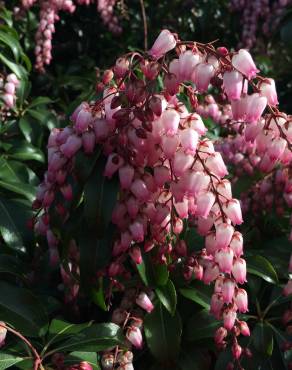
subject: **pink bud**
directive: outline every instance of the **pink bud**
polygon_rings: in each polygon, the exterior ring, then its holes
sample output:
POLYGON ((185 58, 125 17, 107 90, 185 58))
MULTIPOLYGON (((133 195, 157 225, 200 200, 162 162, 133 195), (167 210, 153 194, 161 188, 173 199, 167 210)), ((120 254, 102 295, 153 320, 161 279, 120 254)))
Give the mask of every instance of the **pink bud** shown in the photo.
POLYGON ((230 243, 230 248, 233 250, 235 258, 236 257, 240 257, 243 253, 243 239, 242 234, 237 231, 235 231, 232 237, 232 239, 230 243))
POLYGON ((95 119, 92 124, 95 132, 96 140, 99 141, 105 139, 109 134, 110 130, 109 123, 104 119, 95 119))
POLYGON ((149 197, 149 192, 145 183, 145 182, 140 179, 136 179, 132 184, 131 187, 131 191, 135 196, 138 199, 142 201, 146 201, 149 197))
POLYGON ((251 123, 256 122, 259 120, 267 104, 267 99, 265 96, 261 96, 257 93, 254 93, 254 94, 247 96, 247 102, 246 121, 251 123))
POLYGON ((5 344, 5 340, 7 332, 7 329, 3 326, 5 326, 5 323, 1 321, 0 324, 0 348, 5 344))
POLYGON ((212 64, 206 63, 199 63, 195 68, 195 69, 192 75, 192 80, 195 84, 196 88, 200 94, 201 93, 206 92, 210 83, 212 77, 214 76, 215 70, 212 64))
POLYGON ((195 67, 200 61, 200 56, 199 54, 195 54, 190 50, 183 52, 179 57, 179 76, 181 81, 188 81, 190 80, 195 67))
POLYGON ((232 238, 234 231, 234 227, 226 223, 222 223, 216 226, 216 235, 217 247, 218 249, 228 247, 232 238))
POLYGON ((120 78, 124 77, 127 72, 128 72, 129 68, 129 61, 125 58, 118 58, 115 65, 114 70, 114 74, 115 72, 116 77, 120 78))
POLYGON ((246 281, 246 264, 245 260, 241 258, 237 258, 234 262, 232 270, 232 273, 237 283, 244 284, 246 281))
POLYGON ((242 48, 239 52, 232 57, 232 64, 237 70, 243 74, 249 79, 250 79, 254 78, 259 71, 256 67, 256 66, 250 54, 247 50, 243 49, 242 48))
POLYGON ((199 265, 195 265, 193 269, 195 279, 200 280, 204 279, 203 278, 204 270, 203 271, 203 266, 202 266, 198 264, 199 265))
POLYGON ((224 327, 229 331, 233 328, 237 316, 236 312, 231 309, 228 309, 223 312, 223 319, 224 327))
POLYGON ((207 191, 208 192, 203 192, 197 196, 197 203, 196 214, 197 216, 201 216, 205 218, 209 215, 211 209, 215 201, 215 196, 213 192, 207 191))
POLYGON ((243 289, 238 289, 238 290, 234 298, 235 303, 239 311, 239 312, 244 313, 248 311, 248 301, 247 292, 243 289))
POLYGON ((67 201, 71 201, 73 199, 73 195, 72 188, 70 184, 67 184, 63 185, 60 189, 60 190, 64 197, 67 201))
POLYGON ((292 295, 292 280, 289 280, 285 286, 284 286, 283 290, 283 294, 284 296, 288 296, 292 295))
POLYGON ((150 299, 146 293, 142 291, 136 299, 136 304, 138 305, 149 313, 154 309, 154 307, 150 299))
POLYGON ((160 187, 164 186, 165 183, 170 181, 171 179, 171 175, 170 170, 168 167, 164 166, 157 166, 155 167, 154 168, 154 179, 156 184, 160 187))
POLYGON ((214 232, 209 232, 206 237, 205 240, 205 247, 208 254, 213 255, 214 255, 217 250, 217 244, 215 234, 214 232))
POLYGON ((242 347, 236 342, 238 341, 235 341, 232 346, 232 351, 233 357, 237 360, 239 359, 242 353, 242 347))
POLYGON ((119 178, 121 186, 124 189, 129 189, 133 180, 134 176, 134 169, 133 167, 129 165, 125 165, 125 166, 119 168, 119 178))
POLYGON ((226 94, 229 100, 238 100, 241 96, 242 91, 243 87, 243 78, 242 74, 237 71, 226 71, 223 76, 223 86, 226 94))
POLYGON ((224 303, 222 297, 218 294, 213 294, 211 298, 210 309, 210 313, 212 313, 215 317, 216 319, 220 319, 221 315, 221 311, 223 307, 224 303))
POLYGON ((171 137, 169 136, 163 136, 161 146, 163 151, 166 158, 172 158, 176 151, 179 144, 179 139, 177 135, 171 137))
POLYGON ((271 143, 269 147, 268 148, 268 154, 272 162, 273 161, 277 160, 280 158, 281 158, 286 148, 287 141, 283 138, 279 137, 276 137, 271 143))
POLYGON ((144 239, 144 230, 143 226, 140 222, 136 221, 130 225, 129 228, 133 237, 134 240, 138 242, 142 242, 144 239))
POLYGON ((220 272, 217 264, 209 264, 204 272, 203 280, 205 284, 209 284, 213 281, 218 277, 220 272))
POLYGON ((9 74, 6 79, 9 82, 13 83, 16 87, 19 86, 19 82, 20 83, 18 79, 14 73, 10 74, 9 74))
POLYGON ((122 166, 124 161, 122 157, 115 153, 111 153, 108 158, 107 161, 104 172, 104 176, 111 178, 116 171, 122 166))
POLYGON ((261 95, 266 97, 270 105, 274 106, 278 104, 278 100, 275 83, 274 79, 268 78, 267 79, 260 83, 259 87, 261 95))
POLYGON ((158 37, 155 41, 152 47, 149 52, 150 55, 156 59, 158 59, 168 52, 169 51, 175 48, 176 44, 176 41, 174 36, 170 31, 165 29, 160 33, 158 37))
POLYGON ((9 82, 5 84, 4 87, 5 92, 8 94, 14 95, 15 93, 15 85, 13 83, 9 82))
POLYGON ((6 93, 1 96, 1 97, 5 104, 8 108, 12 108, 14 105, 14 95, 6 93))
POLYGON ((229 279, 225 279, 222 285, 222 295, 224 303, 231 303, 233 299, 235 289, 235 285, 234 281, 233 281, 229 279))
POLYGON ((218 264, 219 264, 219 268, 220 272, 226 273, 230 273, 232 269, 233 263, 233 259, 234 255, 232 250, 230 248, 226 247, 225 248, 220 250, 216 252, 215 259, 218 264))
POLYGON ((224 204, 223 209, 228 218, 230 218, 231 222, 236 225, 240 225, 243 221, 242 218, 241 207, 239 201, 236 199, 231 199, 224 204))
POLYGON ((246 116, 248 107, 249 100, 249 96, 244 96, 246 97, 242 97, 238 100, 233 100, 231 101, 232 115, 234 120, 239 121, 244 120, 246 116))
POLYGON ((214 337, 215 342, 218 346, 219 343, 219 345, 224 343, 224 339, 226 338, 228 333, 226 329, 223 327, 219 327, 216 331, 214 337))
POLYGON ((139 211, 139 204, 136 198, 132 197, 129 197, 126 202, 127 210, 131 218, 134 219, 137 215, 139 211))
POLYGON ((199 137, 198 132, 191 128, 187 128, 187 129, 180 131, 180 138, 182 147, 186 154, 194 154, 197 148, 198 141, 199 137))
POLYGON ((77 132, 78 133, 82 133, 87 130, 88 127, 92 120, 92 116, 91 111, 87 108, 88 109, 84 109, 82 108, 78 114, 76 118, 75 124, 75 128, 77 132))
POLYGON ((76 152, 81 148, 82 144, 82 139, 79 137, 73 134, 74 135, 69 136, 65 143, 60 146, 60 149, 63 154, 68 158, 70 158, 75 155, 76 152))
POLYGON ((240 321, 239 324, 241 334, 245 336, 250 336, 250 330, 246 322, 244 321, 240 321))
POLYGON ((174 156, 173 165, 173 171, 175 175, 179 177, 180 176, 184 174, 190 168, 194 161, 194 159, 192 155, 191 154, 187 154, 182 151, 177 151, 174 156))
POLYGON ((85 154, 89 154, 93 153, 95 145, 95 141, 96 139, 95 135, 93 131, 87 131, 82 134, 82 142, 85 154))
POLYGON ((179 217, 182 219, 187 218, 188 216, 188 201, 185 197, 182 202, 174 202, 174 205, 179 217))
POLYGON ((180 120, 180 116, 179 115, 176 111, 172 109, 169 109, 164 111, 161 117, 163 127, 167 136, 174 136, 177 132, 180 120))
POLYGON ((139 349, 141 349, 143 345, 143 341, 142 334, 139 328, 135 326, 131 326, 127 331, 126 336, 127 339, 131 342, 133 346, 139 349))
POLYGON ((164 85, 167 92, 169 94, 172 96, 178 93, 179 89, 179 83, 178 79, 175 74, 169 74, 171 73, 167 74, 166 73, 164 80, 164 85))
POLYGON ((228 174, 228 171, 226 167, 222 158, 221 154, 217 152, 215 152, 215 153, 208 156, 206 160, 206 165, 210 171, 211 171, 216 175, 220 177, 223 177, 228 174))

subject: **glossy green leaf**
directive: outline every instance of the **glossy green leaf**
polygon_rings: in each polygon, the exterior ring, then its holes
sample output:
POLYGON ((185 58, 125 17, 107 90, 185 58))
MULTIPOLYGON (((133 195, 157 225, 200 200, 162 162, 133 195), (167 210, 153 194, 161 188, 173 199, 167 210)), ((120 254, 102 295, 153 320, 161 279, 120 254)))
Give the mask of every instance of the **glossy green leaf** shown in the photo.
POLYGON ((25 138, 28 143, 31 143, 32 138, 31 140, 32 129, 31 125, 28 119, 24 117, 21 117, 19 121, 19 127, 25 138))
POLYGON ((147 253, 143 255, 143 260, 141 264, 137 265, 136 266, 139 274, 141 278, 145 285, 153 287, 161 286, 166 284, 168 280, 169 274, 169 272, 167 266, 163 264, 159 264, 153 263, 153 261, 150 253, 147 253))
POLYGON ((13 146, 13 147, 14 148, 7 152, 10 158, 18 159, 23 161, 30 160, 35 160, 43 163, 44 161, 44 156, 43 152, 39 149, 28 143, 24 141, 13 146))
POLYGON ((271 263, 264 257, 259 255, 254 255, 256 256, 251 256, 246 258, 247 262, 247 271, 252 274, 256 275, 267 281, 267 282, 277 284, 278 282, 278 277, 276 272, 271 263))
POLYGON ((0 180, 0 187, 2 187, 5 189, 18 194, 25 196, 28 200, 32 202, 35 198, 35 193, 36 191, 34 187, 28 184, 17 182, 9 182, 2 180, 0 180))
POLYGON ((23 359, 23 358, 6 353, 2 352, 1 354, 0 352, 0 370, 4 370, 11 367, 12 366, 24 360, 23 359))
POLYGON ((24 276, 27 272, 28 271, 24 263, 17 258, 11 255, 4 254, 0 254, 0 273, 6 273, 14 275, 18 277, 23 278, 24 276))
POLYGON ((112 323, 107 323, 105 324, 95 324, 81 331, 62 343, 61 342, 54 351, 55 352, 81 351, 86 352, 96 352, 101 351, 107 349, 116 345, 121 345, 125 340, 123 336, 121 328, 117 325, 112 323))
POLYGON ((207 309, 203 309, 192 316, 189 320, 186 326, 186 339, 192 341, 204 338, 208 338, 213 337, 216 329, 220 326, 220 322, 213 317, 207 309))
POLYGON ((45 105, 53 102, 52 101, 49 97, 47 97, 40 96, 36 98, 29 104, 28 108, 30 109, 40 105, 45 105))
POLYGON ((264 354, 268 356, 271 356, 273 351, 273 332, 270 326, 265 323, 261 322, 258 322, 255 327, 252 333, 252 341, 254 346, 257 351, 264 354))
POLYGON ((7 209, 4 203, 3 203, 0 198, 0 233, 3 239, 8 246, 13 249, 18 251, 25 252, 25 246, 24 246, 22 238, 15 224, 12 216, 7 209))
POLYGON ((40 335, 45 331, 48 324, 48 319, 47 314, 43 306, 37 298, 27 289, 17 287, 0 280, 0 289, 1 293, 0 298, 0 316, 3 321, 11 325, 21 332, 23 335, 35 337, 40 335))
POLYGON ((162 363, 170 365, 176 360, 179 354, 182 330, 182 326, 180 317, 177 311, 173 317, 164 307, 160 302, 149 315, 147 314, 144 321, 144 331, 148 346, 153 356, 162 363))
POLYGON ((17 64, 8 59, 3 53, 0 53, 0 59, 12 72, 16 74, 16 76, 20 79, 25 79, 27 75, 27 72, 24 67, 19 64, 17 64))
POLYGON ((98 280, 99 284, 98 288, 92 287, 90 296, 91 296, 92 301, 105 311, 109 310, 108 309, 107 305, 106 305, 104 292, 103 287, 103 279, 101 276, 98 280))
POLYGON ((100 366, 98 364, 98 358, 96 353, 94 352, 88 352, 74 351, 76 352, 71 352, 70 354, 66 356, 64 363, 64 364, 69 365, 78 364, 82 361, 86 361, 94 370, 99 370, 100 368, 100 366))
POLYGON ((210 308, 210 303, 211 297, 213 292, 211 287, 204 284, 201 282, 197 281, 192 283, 189 287, 179 289, 180 294, 184 296, 184 297, 193 301, 205 308, 208 309, 210 308))
POLYGON ((4 32, 0 30, 0 44, 2 43, 8 46, 11 50, 13 54, 16 61, 18 60, 20 55, 21 49, 21 47, 18 41, 10 34, 6 32, 4 32))
POLYGON ((79 151, 76 156, 75 159, 75 169, 76 175, 78 179, 81 183, 85 183, 88 179, 92 172, 101 153, 101 147, 97 147, 92 155, 86 155, 83 151, 79 151))
POLYGON ((177 300, 177 296, 175 287, 171 280, 169 279, 165 285, 157 287, 155 291, 160 301, 164 306, 170 313, 172 315, 174 315, 176 308, 177 300))

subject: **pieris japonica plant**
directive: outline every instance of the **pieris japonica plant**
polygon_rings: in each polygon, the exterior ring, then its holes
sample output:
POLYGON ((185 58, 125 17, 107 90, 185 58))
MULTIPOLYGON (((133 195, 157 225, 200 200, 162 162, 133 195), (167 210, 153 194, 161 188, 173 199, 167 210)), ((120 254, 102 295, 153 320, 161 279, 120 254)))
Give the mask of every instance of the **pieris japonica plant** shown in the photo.
MULTIPOLYGON (((96 100, 81 103, 73 113, 67 126, 62 129, 53 129, 48 139, 48 168, 33 205, 36 214, 32 222, 37 233, 47 239, 50 264, 60 269, 64 302, 77 312, 79 299, 91 301, 110 314, 110 321, 119 326, 122 338, 100 355, 102 369, 132 369, 141 349, 148 348, 163 368, 180 368, 180 342, 185 339, 180 314, 183 310, 184 300, 192 299, 206 309, 197 313, 197 327, 202 316, 212 320, 214 339, 218 352, 226 350, 232 354, 226 366, 230 369, 243 369, 242 362, 252 356, 246 337, 251 333, 245 318, 248 308, 248 297, 245 289, 247 265, 243 256, 242 215, 240 201, 233 197, 227 167, 202 119, 207 115, 218 118, 220 110, 215 99, 218 94, 224 106, 222 124, 232 124, 244 138, 246 145, 256 142, 255 154, 261 170, 270 171, 280 163, 286 165, 291 162, 291 125, 289 117, 277 110, 278 103, 274 80, 260 77, 255 63, 247 50, 231 52, 226 48, 192 41, 181 41, 176 34, 164 29, 146 53, 130 52, 118 58, 114 66, 103 73, 96 100), (206 291, 206 284, 211 301, 203 301, 198 297, 206 291), (212 89, 213 97, 207 93, 212 89)), ((61 361, 57 368, 62 369, 65 363, 61 361)))

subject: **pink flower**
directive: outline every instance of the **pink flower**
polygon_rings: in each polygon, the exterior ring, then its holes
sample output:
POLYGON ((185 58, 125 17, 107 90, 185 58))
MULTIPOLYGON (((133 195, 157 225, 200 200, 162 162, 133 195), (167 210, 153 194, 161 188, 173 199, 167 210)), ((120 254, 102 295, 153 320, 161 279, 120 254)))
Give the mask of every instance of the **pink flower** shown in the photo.
POLYGON ((190 50, 183 52, 179 57, 179 76, 181 81, 189 81, 191 78, 193 71, 195 67, 199 62, 200 60, 200 56, 199 54, 195 54, 190 50))
POLYGON ((241 258, 237 258, 234 262, 232 269, 232 273, 237 283, 244 284, 246 281, 246 264, 245 260, 241 258))
POLYGON ((226 273, 230 273, 232 269, 233 263, 233 257, 234 255, 232 249, 225 247, 225 248, 220 250, 216 252, 215 257, 215 259, 219 266, 220 272, 226 273))
POLYGON ((249 79, 250 79, 254 78, 259 71, 256 67, 256 66, 250 54, 247 50, 243 49, 242 48, 239 52, 232 57, 232 64, 237 70, 243 74, 249 79))
POLYGON ((228 170, 227 169, 220 153, 216 152, 214 154, 210 154, 207 158, 206 161, 206 165, 210 171, 211 171, 216 175, 220 177, 223 177, 228 174, 228 170))
POLYGON ((224 303, 231 303, 233 299, 235 289, 235 285, 234 281, 233 281, 229 279, 225 279, 222 285, 222 295, 224 303))
POLYGON ((8 108, 13 108, 14 104, 14 95, 7 93, 6 93, 1 96, 1 97, 5 104, 8 108))
POLYGON ((223 327, 219 327, 216 331, 214 337, 215 342, 218 346, 219 343, 219 345, 224 343, 224 339, 226 338, 228 333, 226 329, 223 327))
POLYGON ((230 243, 234 232, 234 227, 226 223, 222 223, 216 226, 216 237, 217 247, 218 249, 227 247, 230 243))
POLYGON ((238 341, 235 341, 232 346, 232 353, 234 358, 238 360, 240 357, 242 353, 242 347, 236 342, 238 341))
POLYGON ((164 166, 158 166, 154 167, 154 179, 156 184, 160 187, 164 186, 165 183, 171 180, 171 175, 170 170, 168 167, 164 166))
POLYGON ((236 225, 240 225, 243 222, 242 217, 241 207, 239 201, 236 199, 231 199, 225 203, 223 209, 228 218, 230 218, 231 222, 236 225))
POLYGON ((220 272, 217 264, 212 264, 208 265, 204 272, 203 280, 205 284, 209 284, 213 281, 219 276, 220 272))
POLYGON ((119 178, 121 186, 124 189, 129 189, 133 180, 134 176, 134 169, 133 167, 129 165, 125 165, 125 166, 119 168, 119 178))
POLYGON ((60 147, 61 152, 66 156, 64 157, 70 158, 75 155, 78 150, 82 147, 82 140, 80 137, 73 134, 69 136, 65 143, 60 146, 60 147))
POLYGON ((92 154, 95 147, 95 139, 96 141, 95 133, 92 131, 87 131, 82 134, 82 140, 84 152, 87 154, 92 154))
POLYGON ((186 154, 194 154, 196 150, 198 142, 199 136, 199 134, 195 130, 191 128, 187 128, 187 129, 181 131, 180 134, 180 138, 182 147, 186 154))
POLYGON ((211 298, 210 307, 210 313, 212 313, 215 317, 216 319, 220 319, 221 315, 221 311, 223 307, 224 303, 222 297, 218 294, 213 294, 211 298))
POLYGON ((250 330, 246 322, 245 321, 241 321, 239 322, 241 334, 245 336, 250 336, 250 330))
POLYGON ((197 200, 196 216, 201 216, 205 218, 209 215, 211 209, 215 201, 215 196, 213 192, 207 191, 208 192, 203 192, 198 195, 197 200))
POLYGON ((243 239, 242 234, 237 231, 235 231, 232 237, 232 239, 230 243, 230 248, 233 250, 235 257, 240 257, 243 253, 243 239))
POLYGON ((247 292, 243 289, 238 289, 236 294, 234 298, 235 303, 239 311, 239 312, 244 313, 248 311, 248 301, 247 292))
POLYGON ((169 51, 175 48, 176 44, 176 40, 174 36, 170 31, 165 29, 160 33, 158 37, 155 41, 152 47, 149 52, 150 55, 156 59, 158 59, 168 52, 169 51))
POLYGON ((140 179, 136 179, 131 185, 131 192, 134 194, 136 198, 142 201, 143 201, 147 200, 149 196, 149 192, 146 185, 144 181, 140 179))
POLYGON ((138 305, 149 313, 154 309, 154 307, 150 299, 146 293, 142 291, 136 299, 136 304, 138 305))
POLYGON ((133 237, 134 240, 138 242, 142 242, 144 239, 144 230, 143 226, 140 222, 136 221, 130 225, 129 228, 133 237))
POLYGON ((243 78, 242 74, 237 71, 226 71, 223 76, 223 86, 226 94, 229 100, 236 100, 240 99, 243 87, 243 78))
POLYGON ((260 83, 259 87, 261 95, 266 97, 270 105, 274 106, 278 104, 278 100, 275 83, 274 79, 268 78, 267 79, 260 83))
POLYGON ((258 93, 254 93, 254 94, 247 96, 247 104, 246 117, 246 121, 251 123, 256 122, 259 120, 267 104, 267 98, 264 96, 259 95, 258 93))
POLYGON ((233 328, 237 315, 235 311, 231 309, 228 309, 223 312, 223 319, 224 327, 229 331, 233 328))
POLYGON ((143 341, 142 334, 139 328, 135 326, 130 326, 128 330, 127 329, 126 337, 132 344, 135 347, 139 349, 141 349, 143 345, 143 341))
POLYGON ((292 280, 289 280, 283 289, 283 295, 286 296, 292 295, 292 280))
POLYGON ((180 116, 179 115, 175 110, 171 109, 164 111, 161 117, 163 127, 167 136, 174 136, 177 132, 180 120, 180 116))
POLYGON ((196 88, 200 94, 201 93, 206 92, 210 83, 212 77, 214 76, 215 70, 212 64, 206 63, 199 63, 195 68, 195 69, 192 75, 192 80, 195 84, 196 88))
POLYGON ((122 157, 115 153, 111 153, 108 157, 104 172, 104 176, 110 178, 111 178, 116 171, 123 165, 124 161, 122 157))
POLYGON ((174 156, 173 165, 173 171, 176 176, 181 176, 190 168, 194 161, 193 155, 184 153, 183 151, 177 151, 174 156))
POLYGON ((0 329, 0 347, 1 347, 5 344, 5 340, 7 332, 7 329, 1 325, 5 325, 5 323, 1 321, 0 324, 1 324, 0 329))

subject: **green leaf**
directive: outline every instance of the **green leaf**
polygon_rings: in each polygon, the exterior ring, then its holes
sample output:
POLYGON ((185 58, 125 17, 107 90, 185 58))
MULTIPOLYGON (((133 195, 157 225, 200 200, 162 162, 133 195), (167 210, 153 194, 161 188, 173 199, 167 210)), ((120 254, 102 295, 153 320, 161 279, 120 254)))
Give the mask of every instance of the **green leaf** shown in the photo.
POLYGON ((24 263, 15 257, 10 255, 4 254, 0 254, 0 273, 7 273, 23 278, 26 272, 27 274, 27 270, 24 266, 24 263))
POLYGON ((31 139, 32 129, 31 125, 27 118, 23 117, 21 117, 19 121, 19 127, 25 138, 28 143, 31 143, 31 139))
POLYGON ((41 105, 45 105, 53 102, 50 98, 46 97, 45 97, 40 96, 36 98, 29 104, 28 108, 30 109, 37 106, 41 105))
POLYGON ((22 107, 29 94, 31 90, 31 82, 26 79, 22 80, 20 80, 20 84, 18 88, 16 93, 17 95, 17 104, 19 104, 21 108, 22 107))
POLYGON ((123 344, 125 338, 123 337, 122 330, 118 325, 111 323, 103 323, 101 324, 95 324, 88 328, 76 334, 64 342, 59 344, 58 348, 54 349, 54 352, 82 351, 83 352, 95 352, 102 351, 109 348, 114 346, 123 344))
POLYGON ((25 196, 28 200, 32 202, 35 198, 35 193, 36 191, 34 187, 28 184, 17 182, 9 182, 1 180, 0 181, 0 187, 2 187, 12 192, 25 196))
POLYGON ((1 42, 7 45, 11 50, 13 54, 15 59, 18 60, 20 55, 21 49, 21 47, 18 41, 10 34, 6 32, 4 32, 0 30, 0 42, 1 42))
POLYGON ((5 353, 1 352, 3 353, 0 353, 0 370, 3 370, 8 368, 14 365, 23 360, 23 358, 9 354, 5 353))
POLYGON ((177 358, 179 354, 182 330, 181 320, 177 311, 173 317, 160 303, 159 303, 150 314, 147 314, 144 321, 144 331, 148 346, 153 356, 162 363, 171 365, 177 358))
POLYGON ((258 322, 255 327, 252 334, 252 341, 254 346, 257 351, 264 354, 268 356, 271 356, 273 351, 273 332, 270 326, 262 322, 258 322))
POLYGON ((191 346, 185 347, 185 345, 180 356, 179 361, 180 370, 206 370, 210 369, 210 362, 211 364, 210 357, 207 353, 203 353, 205 352, 200 350, 196 350, 191 346))
POLYGON ((98 280, 99 284, 99 286, 98 288, 92 287, 90 296, 91 296, 92 301, 105 311, 109 310, 105 302, 105 297, 103 289, 103 279, 101 276, 98 280))
POLYGON ((0 59, 12 72, 16 74, 16 76, 20 79, 25 79, 27 75, 27 72, 24 67, 11 61, 7 58, 3 55, 5 54, 0 53, 0 59))
POLYGON ((202 282, 196 281, 190 286, 185 288, 181 288, 179 291, 181 295, 182 295, 186 298, 191 300, 195 302, 201 306, 207 309, 211 308, 210 307, 210 303, 211 297, 213 292, 211 287, 204 284, 202 282))
POLYGON ((14 147, 7 152, 7 153, 11 158, 18 159, 23 161, 30 160, 35 160, 44 163, 44 155, 41 150, 28 143, 24 141, 12 146, 14 147))
POLYGON ((67 365, 78 364, 82 361, 86 361, 89 365, 91 365, 93 369, 98 370, 100 370, 100 368, 98 364, 98 360, 97 355, 95 352, 88 352, 74 351, 76 352, 71 352, 70 354, 66 356, 64 363, 65 364, 67 365))
POLYGON ((22 238, 16 226, 15 225, 14 221, 4 204, 0 198, 0 233, 6 244, 11 248, 18 251, 25 252, 26 250, 25 246, 24 246, 22 238))
POLYGON ((44 308, 37 298, 28 290, 23 288, 19 288, 0 280, 0 289, 1 293, 0 298, 0 316, 3 321, 11 325, 21 332, 22 334, 27 336, 36 337, 40 335, 45 331, 48 324, 48 319, 47 314, 44 308))
POLYGON ((259 255, 254 255, 256 256, 251 256, 246 258, 247 262, 247 271, 252 274, 256 275, 268 282, 271 283, 277 284, 278 282, 278 277, 276 272, 271 263, 264 257, 259 255))
POLYGON ((151 257, 151 253, 147 253, 143 255, 143 260, 141 264, 137 265, 136 266, 139 274, 141 278, 145 285, 153 287, 161 286, 166 284, 168 280, 169 274, 168 267, 164 264, 160 264, 154 263, 151 257))
POLYGON ((118 186, 118 182, 116 178, 109 180, 103 175, 105 164, 105 159, 100 157, 95 167, 84 188, 84 215, 89 228, 94 228, 96 234, 100 237, 104 236, 105 231, 111 220, 112 212, 117 200, 118 186))
POLYGON ((157 287, 155 291, 160 301, 169 312, 172 315, 174 315, 176 309, 177 299, 176 290, 174 285, 170 279, 169 279, 167 283, 165 285, 157 287))
POLYGON ((29 183, 32 185, 36 185, 40 182, 39 181, 37 177, 33 171, 22 163, 18 161, 11 160, 7 160, 2 157, 0 157, 0 179, 1 179, 14 182, 22 182, 29 183))
POLYGON ((85 183, 88 179, 92 172, 101 153, 101 148, 97 146, 94 152, 91 156, 86 155, 83 151, 79 151, 76 156, 75 159, 75 168, 76 175, 78 179, 81 183, 85 183))
POLYGON ((187 323, 186 328, 186 336, 187 340, 192 341, 204 338, 208 338, 213 337, 215 330, 220 326, 220 322, 212 316, 206 308, 196 313, 192 316, 187 323))

